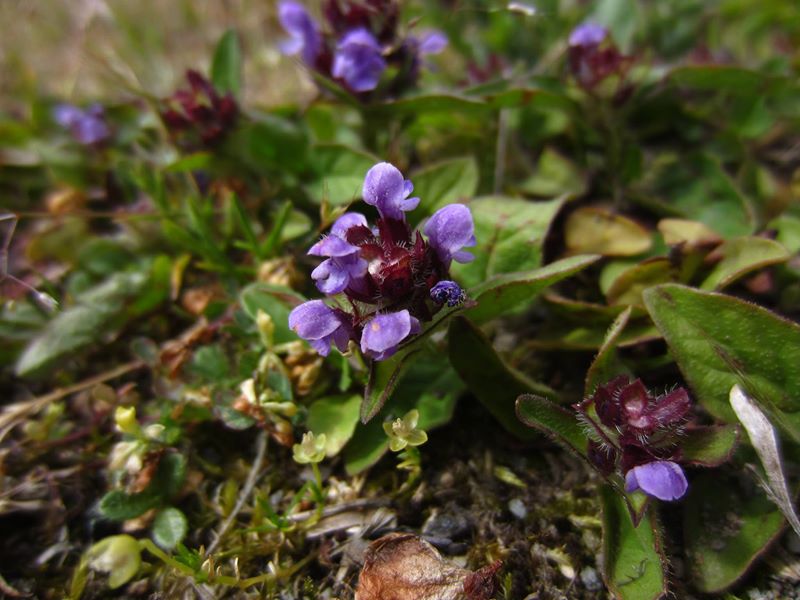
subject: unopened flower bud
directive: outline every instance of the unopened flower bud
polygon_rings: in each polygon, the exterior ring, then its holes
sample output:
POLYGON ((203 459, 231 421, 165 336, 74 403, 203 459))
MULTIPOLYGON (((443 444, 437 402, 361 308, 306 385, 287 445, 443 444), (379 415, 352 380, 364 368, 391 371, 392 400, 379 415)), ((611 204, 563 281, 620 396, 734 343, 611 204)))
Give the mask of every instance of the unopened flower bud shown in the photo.
POLYGON ((137 540, 129 535, 122 534, 105 538, 92 546, 88 552, 89 567, 95 570, 109 573, 108 585, 112 589, 122 586, 134 577, 138 571, 141 564, 141 551, 137 540))
POLYGON ((136 411, 135 407, 123 407, 121 406, 116 409, 114 418, 118 430, 122 432, 133 436, 137 436, 141 434, 141 430, 136 419, 136 411))
POLYGON ((326 452, 326 434, 321 434, 315 437, 314 433, 309 431, 304 434, 301 443, 293 445, 293 457, 295 461, 301 464, 316 463, 320 462, 324 459, 326 452))

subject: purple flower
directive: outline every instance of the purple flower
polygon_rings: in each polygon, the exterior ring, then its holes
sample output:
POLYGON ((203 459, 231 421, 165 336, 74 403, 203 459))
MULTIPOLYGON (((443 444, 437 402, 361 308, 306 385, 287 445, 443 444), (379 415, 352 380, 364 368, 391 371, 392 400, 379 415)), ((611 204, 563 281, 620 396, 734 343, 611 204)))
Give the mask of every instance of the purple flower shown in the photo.
POLYGON ((430 246, 435 249, 440 259, 446 266, 450 265, 451 260, 461 263, 469 262, 475 258, 471 253, 462 250, 463 247, 468 247, 476 245, 476 239, 474 233, 474 225, 471 213, 468 207, 462 204, 450 204, 440 209, 432 215, 424 227, 424 232, 428 238, 430 246))
POLYGON ((456 306, 464 302, 466 295, 462 288, 456 282, 448 280, 443 280, 434 285, 430 291, 430 297, 435 303, 441 305, 446 303, 450 307, 456 306))
POLYGON ((603 26, 593 22, 586 22, 574 28, 569 37, 569 45, 573 47, 579 46, 584 47, 597 46, 601 44, 608 34, 608 30, 603 26))
POLYGON ((104 107, 96 103, 83 110, 71 104, 61 104, 55 107, 52 114, 56 122, 63 127, 70 130, 73 137, 81 144, 90 145, 98 143, 109 137, 110 131, 104 119, 104 107))
POLYGON ((281 24, 290 37, 279 44, 281 51, 288 55, 301 54, 304 62, 310 66, 314 65, 322 47, 322 38, 317 24, 302 5, 291 0, 284 0, 278 6, 278 17, 281 24))
POLYGON ((375 89, 386 67, 386 63, 382 55, 381 47, 373 34, 364 28, 358 28, 345 34, 338 43, 332 66, 331 73, 334 78, 342 79, 350 89, 356 92, 366 92, 375 89))
POLYGON ((359 247, 351 244, 343 238, 351 227, 358 226, 366 226, 367 222, 365 217, 357 213, 345 213, 332 225, 331 234, 312 246, 308 255, 330 257, 324 261, 311 273, 319 290, 327 294, 336 294, 345 290, 350 284, 364 277, 367 271, 368 262, 359 256, 359 247))
POLYGON ((438 30, 433 30, 425 33, 417 40, 417 50, 421 55, 430 54, 437 54, 442 52, 448 44, 448 38, 444 33, 438 30))
POLYGON ((628 471, 625 478, 625 490, 630 493, 640 489, 648 495, 666 501, 672 501, 680 498, 687 492, 688 484, 682 469, 679 465, 671 461, 654 461, 633 468, 628 471))
POLYGON ((383 162, 374 166, 367 172, 363 186, 362 195, 365 202, 376 207, 383 218, 399 220, 404 220, 404 212, 412 210, 419 204, 420 198, 407 198, 413 191, 413 185, 410 180, 405 180, 401 172, 395 167, 389 163, 383 162))
POLYGON ((378 314, 365 324, 361 339, 361 349, 364 354, 376 360, 384 360, 394 354, 399 344, 411 334, 418 333, 420 329, 419 321, 410 315, 409 310, 402 310, 398 312, 378 314))
POLYGON ((289 316, 289 327, 293 330, 302 338, 308 341, 315 350, 322 356, 327 356, 329 352, 331 343, 334 343, 341 352, 345 352, 352 333, 352 329, 346 314, 329 307, 321 300, 313 300, 304 303, 293 309, 289 316))

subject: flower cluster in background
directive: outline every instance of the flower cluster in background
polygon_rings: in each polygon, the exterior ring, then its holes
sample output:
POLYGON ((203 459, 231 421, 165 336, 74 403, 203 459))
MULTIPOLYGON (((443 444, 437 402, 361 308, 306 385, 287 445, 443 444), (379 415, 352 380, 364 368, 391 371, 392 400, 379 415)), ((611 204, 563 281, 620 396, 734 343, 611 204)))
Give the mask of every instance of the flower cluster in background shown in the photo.
POLYGON ((188 70, 186 74, 190 89, 180 89, 164 101, 165 106, 161 112, 161 116, 172 136, 176 138, 181 145, 188 147, 213 145, 221 140, 235 123, 239 112, 237 104, 231 93, 221 96, 214 88, 211 82, 195 70, 188 70))
POLYGON ((378 208, 379 218, 372 228, 363 214, 352 212, 342 214, 333 225, 329 234, 312 246, 308 253, 326 259, 311 273, 318 289, 329 296, 343 295, 349 310, 327 304, 321 300, 312 300, 295 308, 289 316, 289 326, 323 355, 327 355, 332 343, 343 353, 351 340, 356 341, 365 355, 380 361, 392 355, 400 343, 421 329, 420 323, 429 321, 444 304, 455 306, 465 299, 464 291, 448 277, 451 261, 468 262, 474 257, 462 248, 476 244, 472 215, 465 204, 451 204, 436 211, 425 224, 422 232, 412 230, 405 218, 405 212, 415 209, 421 199, 412 197, 413 185, 390 163, 379 163, 370 169, 365 178, 362 195, 365 202, 378 208))
POLYGON ((592 91, 602 82, 613 75, 623 79, 630 65, 630 58, 620 52, 606 28, 593 22, 585 22, 574 29, 571 33, 568 40, 568 60, 569 68, 574 78, 585 89, 592 91))
POLYGON ((625 476, 625 488, 627 492, 641 491, 659 499, 669 501, 681 498, 686 492, 688 485, 682 469, 678 463, 681 457, 680 434, 692 405, 685 389, 679 387, 667 394, 657 397, 652 396, 638 378, 632 382, 623 375, 598 388, 592 396, 575 407, 587 427, 590 438, 589 459, 606 476, 618 471, 625 476))
POLYGON ((61 126, 69 131, 74 139, 81 144, 88 146, 102 143, 110 137, 111 132, 105 118, 105 109, 100 103, 93 103, 84 110, 71 104, 63 103, 55 107, 52 114, 55 121, 61 126))
POLYGON ((417 81, 424 56, 441 52, 447 44, 447 38, 440 31, 430 31, 419 37, 401 33, 399 26, 399 6, 397 0, 347 0, 343 2, 328 0, 324 2, 322 11, 327 27, 321 27, 301 4, 293 0, 285 0, 279 4, 279 19, 289 37, 280 46, 285 54, 300 56, 307 67, 335 80, 352 93, 361 94, 371 92, 378 87, 386 72, 393 70, 393 77, 386 84, 386 95, 391 95, 413 86, 417 81))

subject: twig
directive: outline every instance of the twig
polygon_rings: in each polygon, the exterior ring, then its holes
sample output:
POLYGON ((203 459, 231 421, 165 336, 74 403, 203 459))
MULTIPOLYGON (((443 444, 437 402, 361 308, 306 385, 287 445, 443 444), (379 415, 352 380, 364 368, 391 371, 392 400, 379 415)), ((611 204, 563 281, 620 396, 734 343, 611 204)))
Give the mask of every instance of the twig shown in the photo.
POLYGON ((0 416, 0 442, 16 424, 19 419, 25 418, 40 411, 48 405, 66 396, 79 392, 110 380, 115 379, 145 366, 145 362, 141 360, 135 360, 80 382, 64 388, 59 388, 42 396, 8 405, 0 416))
POLYGON ((206 554, 209 555, 215 550, 239 513, 243 508, 252 493, 259 475, 266 451, 268 438, 266 431, 262 430, 257 439, 257 445, 256 456, 246 481, 242 489, 234 507, 218 531, 216 537, 209 546, 206 554))

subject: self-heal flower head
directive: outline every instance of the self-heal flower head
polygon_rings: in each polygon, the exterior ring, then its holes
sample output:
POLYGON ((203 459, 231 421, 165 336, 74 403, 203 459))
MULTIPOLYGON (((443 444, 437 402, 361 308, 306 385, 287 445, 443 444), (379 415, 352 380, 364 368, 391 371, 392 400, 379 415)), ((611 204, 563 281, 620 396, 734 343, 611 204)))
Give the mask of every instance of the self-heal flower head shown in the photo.
POLYGON ((367 171, 363 186, 363 199, 378 209, 379 217, 373 226, 361 213, 347 212, 337 219, 326 236, 312 246, 308 253, 326 259, 311 272, 318 289, 329 295, 343 294, 352 310, 332 308, 320 301, 307 302, 294 310, 290 316, 290 327, 325 356, 333 342, 343 351, 349 340, 359 342, 364 355, 374 360, 383 360, 393 355, 400 344, 421 331, 420 322, 429 322, 444 305, 453 307, 465 301, 466 295, 457 283, 450 280, 449 267, 451 260, 468 260, 473 257, 461 250, 462 246, 475 244, 474 228, 469 210, 464 204, 451 206, 436 212, 427 230, 427 241, 422 231, 411 228, 405 217, 405 212, 417 206, 420 198, 410 198, 414 186, 390 163, 379 163, 367 171))
POLYGON ((592 396, 575 406, 590 435, 588 459, 603 474, 608 477, 615 472, 625 477, 626 492, 640 490, 649 495, 664 500, 675 500, 683 496, 688 484, 679 463, 682 459, 681 441, 691 404, 688 394, 682 387, 658 396, 651 394, 639 379, 631 381, 625 376, 620 376, 598 387, 592 396))
POLYGON ((364 28, 359 28, 346 33, 340 40, 336 48, 331 71, 333 77, 344 81, 348 88, 355 92, 368 92, 376 88, 386 67, 379 42, 371 32, 364 28))
POLYGON ((390 441, 390 450, 394 452, 398 452, 409 446, 418 446, 423 444, 427 441, 428 437, 425 431, 417 428, 419 417, 419 411, 413 408, 401 418, 397 418, 392 422, 387 422, 383 423, 383 428, 390 441))
POLYGON ((104 117, 104 109, 101 104, 94 103, 85 110, 69 104, 60 104, 53 109, 53 118, 60 125, 70 131, 75 140, 84 145, 92 145, 101 142, 110 136, 110 131, 104 117))
POLYGON ((688 488, 688 484, 682 469, 679 465, 671 461, 655 461, 636 466, 628 471, 625 478, 625 491, 629 493, 640 490, 646 494, 664 501, 674 501, 684 496, 688 488))
POLYGON ((326 452, 326 445, 327 443, 326 434, 321 434, 317 436, 311 431, 304 433, 301 443, 293 445, 293 457, 296 462, 300 464, 319 463, 324 459, 326 452))
POLYGON ((417 207, 420 201, 417 197, 409 198, 414 188, 410 180, 406 180, 398 169, 390 163, 384 162, 372 167, 367 173, 363 184, 362 195, 365 202, 376 207, 383 218, 387 219, 404 220, 404 212, 411 211, 417 207))
POLYGON ((587 89, 591 90, 605 79, 614 74, 623 76, 630 60, 620 52, 610 37, 607 29, 597 23, 587 22, 576 27, 569 36, 568 61, 571 72, 580 85, 587 89))
POLYGON ((398 312, 378 314, 365 324, 361 339, 361 349, 364 354, 376 360, 384 360, 395 353, 399 344, 410 335, 420 331, 420 325, 418 320, 410 315, 409 310, 402 310, 398 312))
POLYGON ((327 356, 333 342, 342 353, 346 351, 351 335, 351 326, 345 314, 329 307, 321 300, 313 300, 304 303, 293 309, 289 316, 289 327, 293 330, 302 338, 308 341, 320 355, 327 356))
POLYGON ((210 81, 198 72, 193 70, 188 70, 185 75, 189 85, 189 89, 179 89, 164 101, 164 108, 161 112, 161 116, 169 131, 185 146, 195 146, 198 141, 203 145, 209 146, 221 141, 232 128, 238 117, 239 110, 236 101, 230 92, 223 96, 218 93, 210 81))
POLYGON ((474 231, 474 225, 471 213, 464 204, 451 204, 440 209, 432 215, 424 227, 424 231, 432 248, 436 250, 441 261, 448 267, 452 260, 461 263, 469 262, 475 259, 473 255, 461 248, 474 246, 476 242, 474 231))
POLYGON ((322 39, 318 25, 301 3, 290 0, 283 0, 278 7, 278 17, 281 24, 290 37, 280 43, 280 50, 287 55, 301 55, 306 65, 313 66, 322 49, 322 39))

